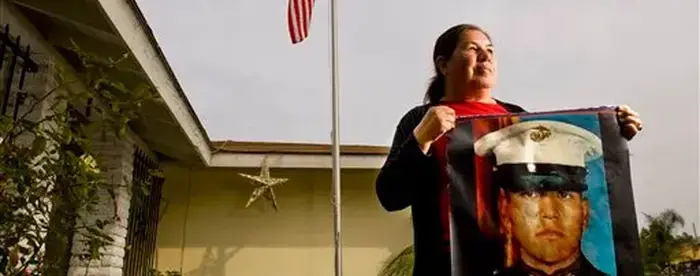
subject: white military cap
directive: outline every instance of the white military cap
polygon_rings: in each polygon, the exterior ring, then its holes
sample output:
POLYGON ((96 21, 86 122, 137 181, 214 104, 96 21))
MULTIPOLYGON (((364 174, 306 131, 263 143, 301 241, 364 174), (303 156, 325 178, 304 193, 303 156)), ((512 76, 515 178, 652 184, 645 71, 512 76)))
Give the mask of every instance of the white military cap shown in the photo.
POLYGON ((563 165, 584 168, 587 161, 594 159, 602 155, 602 143, 600 138, 589 131, 574 125, 557 121, 543 120, 536 120, 517 123, 486 135, 477 140, 474 145, 475 153, 480 156, 484 156, 494 153, 497 165, 508 164, 546 164, 563 165))

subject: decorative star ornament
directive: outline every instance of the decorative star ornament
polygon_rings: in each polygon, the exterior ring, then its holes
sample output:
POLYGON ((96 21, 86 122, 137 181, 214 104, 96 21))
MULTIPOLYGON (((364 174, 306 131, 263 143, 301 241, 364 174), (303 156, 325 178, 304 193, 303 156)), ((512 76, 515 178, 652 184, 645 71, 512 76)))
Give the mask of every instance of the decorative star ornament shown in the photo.
POLYGON ((249 179, 251 184, 257 186, 253 191, 245 207, 246 209, 255 201, 262 196, 266 199, 271 202, 274 209, 278 212, 278 205, 276 201, 276 197, 273 188, 275 186, 286 182, 289 180, 286 178, 272 178, 270 175, 269 166, 267 162, 267 156, 262 161, 260 174, 258 176, 241 173, 238 175, 249 179))

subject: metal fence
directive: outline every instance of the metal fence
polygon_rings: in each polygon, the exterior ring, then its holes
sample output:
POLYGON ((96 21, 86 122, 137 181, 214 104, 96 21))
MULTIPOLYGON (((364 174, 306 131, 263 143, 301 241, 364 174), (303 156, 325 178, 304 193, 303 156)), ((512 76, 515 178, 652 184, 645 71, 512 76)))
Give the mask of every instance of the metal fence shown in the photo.
POLYGON ((164 179, 151 173, 157 168, 157 164, 153 161, 143 152, 137 148, 134 154, 132 187, 132 195, 126 242, 126 252, 125 252, 123 273, 127 276, 137 276, 148 275, 150 269, 154 267, 155 258, 157 227, 159 216, 159 211, 161 196, 162 186, 164 179))

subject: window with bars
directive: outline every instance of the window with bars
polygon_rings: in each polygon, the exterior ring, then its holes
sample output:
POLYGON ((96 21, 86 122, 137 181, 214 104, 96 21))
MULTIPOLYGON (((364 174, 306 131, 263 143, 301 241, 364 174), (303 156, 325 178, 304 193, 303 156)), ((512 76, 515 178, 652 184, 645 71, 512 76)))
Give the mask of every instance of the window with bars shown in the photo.
POLYGON ((163 178, 153 173, 157 168, 157 164, 148 157, 144 152, 137 148, 134 153, 132 187, 132 195, 128 223, 128 230, 126 240, 126 249, 124 261, 123 275, 132 276, 137 276, 148 275, 149 270, 154 267, 155 261, 156 239, 162 187, 164 180, 163 178))
MULTIPOLYGON (((26 91, 26 81, 29 73, 30 74, 39 72, 39 66, 31 57, 32 53, 30 44, 23 47, 20 36, 12 36, 10 30, 10 25, 6 24, 0 31, 0 116, 11 116, 14 121, 18 120, 21 115, 20 110, 29 96, 29 91, 26 91)), ((70 124, 72 128, 76 128, 80 125, 88 123, 90 116, 92 104, 92 99, 88 99, 83 110, 68 106, 70 118, 68 118, 70 124)), ((69 145, 67 150, 74 150, 78 154, 82 154, 76 145, 69 145)))
POLYGON ((20 108, 25 101, 28 95, 24 89, 26 77, 28 73, 34 73, 38 72, 38 66, 31 58, 31 49, 30 45, 22 46, 20 36, 13 37, 10 33, 10 26, 6 24, 0 32, 0 72, 2 72, 2 83, 0 87, 0 116, 12 116, 13 120, 17 120, 20 108))

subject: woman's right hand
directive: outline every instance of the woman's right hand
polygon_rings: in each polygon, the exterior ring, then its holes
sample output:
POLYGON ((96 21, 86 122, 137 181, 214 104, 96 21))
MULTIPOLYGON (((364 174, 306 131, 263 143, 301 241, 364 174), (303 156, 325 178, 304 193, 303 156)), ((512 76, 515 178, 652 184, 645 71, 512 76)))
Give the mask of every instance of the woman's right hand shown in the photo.
POLYGON ((440 138, 445 132, 452 130, 455 126, 455 120, 456 118, 454 110, 446 106, 434 106, 429 109, 420 122, 413 131, 413 133, 423 153, 427 154, 433 142, 440 138))

